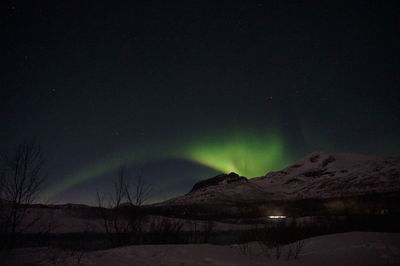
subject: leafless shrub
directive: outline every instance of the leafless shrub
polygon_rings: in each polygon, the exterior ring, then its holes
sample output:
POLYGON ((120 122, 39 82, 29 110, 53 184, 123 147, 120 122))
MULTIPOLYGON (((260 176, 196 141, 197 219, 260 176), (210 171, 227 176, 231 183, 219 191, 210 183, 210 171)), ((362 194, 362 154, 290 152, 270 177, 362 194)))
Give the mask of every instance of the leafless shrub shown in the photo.
POLYGON ((302 240, 288 245, 284 248, 282 244, 276 242, 272 243, 270 243, 267 247, 264 243, 260 243, 260 246, 263 253, 265 255, 269 258, 271 258, 271 254, 273 254, 273 257, 277 260, 281 259, 282 257, 286 255, 286 260, 297 259, 301 253, 303 249, 305 244, 304 240, 302 240))
POLYGON ((184 223, 182 220, 172 218, 164 217, 159 217, 152 220, 149 231, 151 239, 150 239, 152 243, 157 243, 161 244, 170 243, 177 243, 181 240, 180 238, 182 230, 184 223))
POLYGON ((203 230, 204 242, 207 243, 209 242, 211 236, 215 225, 214 221, 211 220, 207 220, 203 225, 203 230))
POLYGON ((299 229, 299 227, 295 218, 294 217, 288 225, 284 220, 280 222, 275 225, 269 225, 264 226, 264 230, 260 233, 258 238, 258 242, 263 252, 267 257, 271 257, 271 253, 275 259, 278 260, 285 256, 287 260, 293 259, 297 259, 302 250, 304 246, 304 240, 294 242, 297 233, 299 229), (285 246, 284 248, 284 244, 288 244, 285 246), (288 243, 292 242, 290 245, 288 243))
POLYGON ((277 243, 276 243, 274 248, 275 252, 275 257, 278 261, 280 259, 281 255, 281 245, 277 243))
POLYGON ((238 244, 235 246, 239 252, 240 253, 245 256, 249 256, 250 254, 250 247, 248 242, 246 242, 238 244))
POLYGON ((48 247, 47 252, 48 255, 44 258, 43 259, 42 263, 47 265, 48 264, 53 265, 51 266, 65 265, 78 266, 82 265, 82 260, 85 254, 85 251, 80 249, 76 249, 54 248, 49 248, 48 247))
POLYGON ((213 220, 201 221, 187 219, 185 222, 189 230, 188 231, 188 242, 191 243, 209 243, 211 237, 215 226, 215 222, 213 220))
POLYGON ((142 174, 139 174, 135 179, 133 184, 133 188, 131 186, 128 181, 125 187, 126 193, 128 200, 129 203, 135 206, 141 206, 151 197, 152 193, 152 188, 148 183, 144 182, 142 174), (132 195, 132 189, 134 192, 132 195))
POLYGON ((191 220, 189 219, 185 221, 189 229, 189 233, 188 242, 191 243, 196 243, 200 242, 199 239, 198 234, 199 236, 198 226, 198 222, 195 220, 191 220))
POLYGON ((41 216, 29 215, 30 205, 38 199, 38 194, 43 183, 45 176, 43 173, 44 158, 43 158, 40 145, 34 140, 26 141, 19 145, 13 153, 4 153, 1 158, 0 181, 0 216, 0 229, 3 236, 1 246, 4 248, 11 248, 16 246, 17 242, 18 236, 34 226, 39 220, 41 216))
POLYGON ((260 242, 256 242, 259 244, 259 248, 261 249, 262 254, 266 256, 267 258, 271 258, 271 247, 266 245, 263 243, 259 241, 260 242))
POLYGON ((139 238, 143 232, 143 227, 144 217, 139 212, 139 207, 148 200, 151 194, 151 186, 144 182, 141 175, 136 178, 132 184, 126 174, 125 166, 122 165, 119 169, 116 179, 114 182, 112 191, 108 193, 101 193, 97 192, 96 197, 97 205, 99 208, 99 215, 103 222, 103 227, 113 246, 117 246, 127 244, 131 241, 131 237, 139 238))
POLYGON ((303 240, 296 242, 293 256, 294 260, 295 258, 296 260, 302 251, 304 247, 305 243, 305 241, 303 240))
POLYGON ((289 260, 293 259, 296 260, 302 251, 304 247, 305 242, 303 241, 305 240, 302 240, 288 245, 287 248, 286 259, 289 260))

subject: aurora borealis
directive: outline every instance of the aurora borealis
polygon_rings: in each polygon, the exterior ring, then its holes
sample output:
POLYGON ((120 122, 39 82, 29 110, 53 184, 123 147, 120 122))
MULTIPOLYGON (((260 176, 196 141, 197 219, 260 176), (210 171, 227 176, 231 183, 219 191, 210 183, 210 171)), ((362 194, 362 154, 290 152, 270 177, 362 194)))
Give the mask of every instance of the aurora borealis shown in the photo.
POLYGON ((126 164, 131 176, 142 174, 145 180, 155 187, 156 199, 163 199, 188 192, 195 182, 223 172, 233 172, 251 178, 288 166, 308 153, 319 150, 375 154, 398 154, 400 129, 399 46, 398 12, 391 3, 360 2, 344 3, 328 2, 295 4, 284 1, 271 2, 247 1, 238 2, 176 1, 136 1, 112 3, 100 0, 84 3, 52 1, 41 3, 7 1, 2 32, 1 106, 0 149, 11 150, 24 139, 36 137, 42 146, 48 175, 42 196, 56 202, 92 203, 97 190, 109 190, 119 165, 126 164))
POLYGON ((248 177, 253 177, 265 175, 269 171, 278 169, 288 164, 287 158, 288 156, 285 152, 284 141, 280 135, 258 135, 247 132, 243 134, 224 135, 219 138, 213 139, 213 141, 199 141, 189 149, 185 158, 190 159, 225 173, 233 172, 248 177))
MULTIPOLYGON (((75 185, 96 177, 116 170, 120 165, 125 164, 131 165, 150 160, 160 160, 170 158, 175 158, 183 160, 190 160, 223 173, 234 172, 249 178, 265 175, 269 171, 280 169, 287 165, 290 161, 285 153, 284 138, 276 134, 257 134, 253 132, 237 132, 229 130, 218 134, 212 134, 207 138, 195 137, 196 140, 179 142, 171 144, 169 148, 164 148, 163 152, 155 156, 147 153, 139 154, 135 152, 113 156, 111 160, 101 161, 97 163, 93 166, 79 171, 67 177, 55 186, 49 188, 46 193, 47 198, 53 196, 75 185), (183 142, 184 146, 179 147, 183 142)), ((145 147, 140 150, 147 151, 150 149, 145 147)))

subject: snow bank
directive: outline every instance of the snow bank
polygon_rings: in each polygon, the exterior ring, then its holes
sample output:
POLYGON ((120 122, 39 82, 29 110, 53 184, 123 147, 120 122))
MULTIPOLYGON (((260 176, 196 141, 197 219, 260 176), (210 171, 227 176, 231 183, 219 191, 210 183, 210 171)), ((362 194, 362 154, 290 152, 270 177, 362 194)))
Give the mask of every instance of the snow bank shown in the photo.
POLYGON ((306 266, 315 265, 350 265, 354 266, 361 265, 400 265, 400 233, 351 232, 345 233, 328 235, 311 238, 305 240, 303 249, 300 254, 298 259, 287 260, 284 253, 288 246, 282 247, 282 256, 279 261, 272 257, 268 258, 257 243, 248 243, 248 254, 239 251, 239 246, 235 245, 229 246, 220 246, 204 244, 178 245, 153 245, 131 246, 99 251, 80 253, 66 253, 66 251, 43 248, 29 249, 19 249, 6 253, 0 253, 3 265, 52 265, 58 258, 57 265, 76 265, 78 261, 82 265, 111 265, 115 266, 124 265, 217 265, 302 265, 306 266))

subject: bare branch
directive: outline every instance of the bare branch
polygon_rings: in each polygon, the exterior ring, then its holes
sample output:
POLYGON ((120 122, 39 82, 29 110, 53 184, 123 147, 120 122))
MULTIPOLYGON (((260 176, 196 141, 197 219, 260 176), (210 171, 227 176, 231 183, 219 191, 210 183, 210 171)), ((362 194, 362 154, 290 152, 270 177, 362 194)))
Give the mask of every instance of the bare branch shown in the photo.
POLYGON ((0 184, 0 197, 2 201, 0 212, 1 233, 7 233, 10 237, 6 245, 12 246, 15 245, 16 235, 33 226, 38 220, 26 221, 27 217, 27 210, 30 204, 34 203, 38 198, 38 193, 45 178, 43 171, 44 160, 40 146, 34 139, 29 141, 25 141, 19 145, 13 154, 6 153, 1 157, 0 184), (21 226, 23 222, 25 225, 21 226))

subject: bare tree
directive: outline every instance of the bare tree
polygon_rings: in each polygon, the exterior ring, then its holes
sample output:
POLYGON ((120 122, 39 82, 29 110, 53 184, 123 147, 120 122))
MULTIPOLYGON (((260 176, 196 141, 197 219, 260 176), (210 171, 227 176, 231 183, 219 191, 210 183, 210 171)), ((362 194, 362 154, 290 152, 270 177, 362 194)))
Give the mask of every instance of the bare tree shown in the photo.
POLYGON ((39 217, 28 217, 28 211, 29 205, 35 202, 38 198, 38 194, 45 177, 43 173, 44 158, 43 158, 40 145, 34 140, 29 141, 25 141, 17 147, 14 153, 6 153, 2 155, 0 175, 0 200, 1 198, 0 220, 1 232, 4 237, 4 247, 14 247, 17 240, 17 236, 33 226, 38 221, 39 217))
POLYGON ((113 190, 108 193, 103 193, 97 192, 96 197, 98 207, 100 207, 100 215, 103 221, 103 226, 105 231, 108 236, 111 243, 115 246, 123 244, 122 236, 128 232, 129 227, 126 219, 121 219, 123 218, 121 214, 120 209, 121 205, 127 201, 128 183, 125 177, 125 167, 121 166, 118 172, 116 179, 113 184, 113 190))
POLYGON ((139 211, 139 207, 148 200, 151 194, 151 186, 144 182, 141 175, 136 178, 133 183, 129 179, 126 174, 126 167, 123 164, 119 169, 113 185, 113 189, 108 193, 101 193, 97 192, 96 197, 98 207, 99 207, 101 219, 103 220, 103 226, 113 246, 126 244, 130 236, 139 238, 143 231, 143 217, 139 211))
POLYGON ((113 189, 110 193, 97 194, 97 202, 101 203, 102 207, 113 208, 118 208, 126 204, 138 207, 142 205, 150 198, 152 191, 152 187, 147 183, 143 179, 141 174, 134 178, 132 182, 126 173, 126 165, 121 165, 119 169, 115 180, 113 184, 113 189))
POLYGON ((127 189, 126 194, 128 198, 129 203, 135 206, 140 206, 148 200, 151 196, 152 191, 152 187, 143 180, 142 174, 140 174, 135 178, 133 186, 134 194, 132 195, 131 189, 132 189, 129 183, 127 183, 126 187, 127 189))

